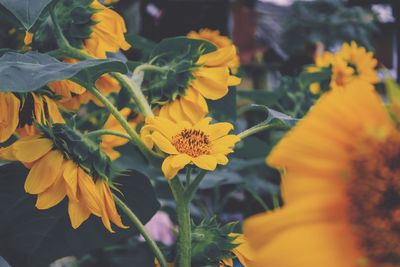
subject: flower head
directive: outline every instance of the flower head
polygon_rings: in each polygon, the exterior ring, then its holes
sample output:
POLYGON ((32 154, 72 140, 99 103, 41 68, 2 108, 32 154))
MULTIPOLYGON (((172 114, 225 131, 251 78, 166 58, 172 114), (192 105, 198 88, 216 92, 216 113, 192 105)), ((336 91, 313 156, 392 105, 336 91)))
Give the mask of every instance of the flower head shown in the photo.
POLYGON ((224 262, 220 263, 220 267, 232 267, 236 266, 234 263, 235 260, 239 261, 243 267, 250 267, 253 261, 254 255, 253 256, 253 251, 249 244, 248 243, 247 239, 242 234, 232 233, 228 235, 234 238, 233 242, 232 243, 237 246, 231 250, 232 253, 236 259, 232 258, 223 260, 223 261, 224 262))
POLYGON ((329 86, 332 90, 341 89, 351 86, 355 86, 363 88, 369 87, 372 88, 374 84, 378 83, 379 79, 376 72, 377 61, 373 56, 372 52, 368 52, 364 47, 358 47, 354 41, 350 43, 352 44, 344 43, 340 51, 334 54, 326 52, 321 55, 316 57, 315 61, 315 65, 307 68, 307 72, 318 72, 325 68, 331 68, 331 74, 329 86))
POLYGON ((240 84, 241 79, 230 74, 230 73, 228 64, 236 54, 236 48, 232 45, 227 47, 219 49, 213 52, 202 55, 196 63, 197 67, 192 71, 193 78, 190 82, 183 95, 170 102, 163 105, 160 110, 161 115, 175 121, 184 120, 194 124, 204 117, 208 112, 208 106, 205 99, 217 100, 225 96, 228 92, 229 86, 234 86, 240 84))
POLYGON ((92 15, 92 19, 95 23, 92 27, 92 32, 89 38, 84 41, 84 49, 91 55, 97 58, 107 58, 107 52, 111 52, 113 53, 117 52, 121 49, 123 50, 127 50, 131 47, 125 39, 126 28, 125 23, 123 19, 118 13, 111 9, 104 6, 96 0, 94 0, 90 6, 91 8, 95 9, 95 13, 92 15))
POLYGON ((21 136, 35 135, 37 132, 34 123, 35 121, 40 124, 50 121, 56 123, 62 123, 64 120, 58 109, 54 100, 47 95, 38 93, 16 94, 9 92, 0 92, 0 107, 1 111, 0 116, 0 143, 7 141, 14 133, 18 133, 21 136))
POLYGON ((373 89, 365 88, 361 94, 357 87, 350 87, 345 90, 334 90, 324 94, 306 117, 274 148, 267 160, 268 164, 283 171, 283 196, 285 207, 276 211, 254 216, 245 223, 245 234, 256 251, 256 266, 282 266, 311 267, 324 266, 329 267, 380 266, 384 267, 397 266, 400 255, 399 238, 400 186, 400 131, 388 115, 378 94, 373 89))
MULTIPOLYGON (((227 37, 220 34, 220 32, 216 30, 206 29, 208 28, 204 28, 197 31, 199 32, 193 31, 189 32, 187 35, 188 38, 197 39, 201 39, 206 40, 214 44, 216 47, 221 48, 228 47, 232 45, 233 45, 232 41, 227 37)), ((228 63, 228 65, 233 73, 237 74, 237 70, 240 65, 240 60, 238 55, 236 53, 236 56, 231 58, 231 59, 228 63)))
POLYGON ((234 127, 229 123, 218 123, 210 125, 211 118, 204 118, 195 124, 191 124, 186 121, 176 123, 164 117, 146 118, 146 123, 142 130, 142 135, 146 143, 150 146, 155 145, 164 152, 168 154, 162 165, 162 170, 167 180, 175 177, 178 172, 188 164, 193 164, 202 169, 207 170, 215 170, 218 163, 224 165, 228 163, 228 159, 226 155, 233 152, 232 148, 240 139, 235 135, 227 135, 234 127))
POLYGON ((107 175, 109 171, 109 161, 102 152, 80 140, 80 136, 62 124, 54 124, 50 130, 41 127, 41 135, 25 137, 20 139, 7 148, 0 149, 0 159, 21 161, 30 170, 25 182, 25 191, 30 194, 37 195, 36 208, 41 209, 48 209, 60 203, 64 198, 68 196, 68 211, 72 227, 77 228, 92 214, 101 218, 105 227, 112 233, 110 221, 122 228, 126 228, 122 223, 121 219, 117 212, 110 188, 107 175), (77 151, 83 154, 73 154, 77 151))

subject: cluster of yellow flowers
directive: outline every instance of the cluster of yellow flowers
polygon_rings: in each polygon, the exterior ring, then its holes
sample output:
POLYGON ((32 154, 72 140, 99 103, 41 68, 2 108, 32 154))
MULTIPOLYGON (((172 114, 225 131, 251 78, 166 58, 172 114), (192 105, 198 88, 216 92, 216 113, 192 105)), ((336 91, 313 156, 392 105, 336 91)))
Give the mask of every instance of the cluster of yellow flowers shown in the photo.
MULTIPOLYGON (((375 84, 379 82, 379 79, 376 72, 377 61, 374 57, 372 52, 368 52, 364 47, 359 47, 354 41, 349 44, 344 42, 341 49, 337 53, 326 52, 316 57, 314 66, 308 67, 307 72, 319 72, 325 68, 331 68, 331 76, 329 86, 331 90, 342 89, 348 87, 355 87, 364 88, 368 87, 373 88, 375 84)), ((321 88, 319 83, 312 83, 310 86, 310 91, 315 94, 320 93, 321 88)))

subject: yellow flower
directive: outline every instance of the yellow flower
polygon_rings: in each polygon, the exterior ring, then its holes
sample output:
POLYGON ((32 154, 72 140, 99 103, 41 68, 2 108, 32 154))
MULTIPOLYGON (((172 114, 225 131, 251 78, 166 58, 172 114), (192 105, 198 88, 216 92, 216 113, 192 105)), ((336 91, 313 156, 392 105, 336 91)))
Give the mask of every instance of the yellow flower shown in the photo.
POLYGON ((150 117, 146 119, 146 123, 142 130, 142 135, 146 144, 152 147, 153 143, 161 150, 169 155, 164 161, 162 165, 162 171, 167 179, 172 179, 178 172, 188 164, 193 164, 202 169, 207 170, 215 170, 218 163, 224 165, 228 163, 228 159, 226 155, 233 152, 232 148, 240 139, 235 135, 227 135, 234 127, 229 123, 218 123, 210 125, 211 118, 204 118, 194 125, 186 121, 176 123, 164 117, 150 117))
MULTIPOLYGON (((219 48, 229 47, 229 46, 233 45, 232 41, 227 37, 226 36, 222 36, 219 31, 205 28, 198 30, 198 32, 194 31, 189 32, 187 35, 188 38, 197 39, 201 39, 206 40, 212 43, 219 48)), ((231 59, 228 64, 228 65, 234 74, 238 73, 237 72, 238 67, 240 67, 240 60, 238 55, 236 53, 236 56, 232 58, 231 59)))
POLYGON ((51 140, 41 136, 35 136, 20 139, 5 149, 0 149, 0 158, 8 160, 17 160, 21 162, 30 169, 30 170, 25 182, 25 191, 30 194, 37 195, 36 207, 41 210, 48 209, 58 204, 67 196, 69 200, 68 205, 68 211, 72 227, 76 229, 92 214, 101 218, 105 227, 111 232, 113 232, 110 221, 121 228, 125 228, 117 211, 110 189, 106 181, 101 178, 94 179, 87 172, 71 159, 67 158, 63 152, 57 149, 56 145, 51 140))
POLYGON ((230 74, 228 64, 236 54, 236 48, 232 45, 227 47, 219 49, 213 52, 201 56, 196 63, 199 67, 192 72, 193 78, 186 90, 185 95, 178 98, 162 106, 160 110, 160 115, 176 122, 183 120, 187 121, 193 124, 197 122, 208 113, 208 107, 205 99, 217 100, 225 96, 228 92, 228 87, 240 84, 241 79, 230 74))
POLYGON ((105 0, 104 3, 105 5, 109 5, 114 4, 119 2, 119 0, 105 0))
POLYGON ((18 98, 12 93, 6 92, 8 93, 0 93, 0 143, 7 141, 15 131, 18 125, 19 121, 19 116, 20 102, 18 98))
POLYGON ((273 150, 267 160, 268 164, 283 171, 283 199, 286 206, 275 211, 257 215, 244 222, 245 234, 255 251, 255 266, 337 267, 398 266, 400 254, 398 225, 400 221, 400 207, 398 203, 400 188, 400 132, 388 115, 379 95, 373 89, 363 88, 362 94, 358 87, 351 87, 345 90, 333 90, 323 95, 306 117, 289 132, 273 150))
MULTIPOLYGON (((50 82, 48 86, 55 94, 62 97, 58 102, 61 106, 68 110, 75 110, 79 109, 81 105, 86 104, 90 101, 93 101, 96 105, 101 107, 103 106, 101 102, 82 86, 72 81, 68 80, 61 80, 59 81, 50 82)), ((114 78, 107 74, 106 74, 99 77, 95 84, 96 88, 105 96, 107 96, 111 93, 120 91, 121 87, 119 83, 114 78)), ((72 64, 77 62, 77 60, 71 59, 65 59, 64 62, 72 64)))
POLYGON ((24 44, 26 45, 30 45, 32 43, 33 37, 33 33, 31 33, 27 31, 26 31, 24 39, 24 44))
POLYGON ((330 85, 330 89, 342 89, 351 86, 356 86, 364 88, 368 87, 372 88, 374 84, 380 82, 376 72, 377 61, 373 56, 372 52, 367 52, 364 47, 358 47, 354 40, 351 44, 343 43, 341 50, 334 54, 327 52, 324 53, 320 56, 316 57, 315 61, 315 65, 307 68, 307 72, 318 72, 323 68, 332 67, 332 73, 330 85))
POLYGON ((315 94, 319 94, 321 90, 320 85, 319 83, 315 82, 311 84, 309 89, 311 93, 317 95, 315 94))
POLYGON ((26 136, 35 135, 37 132, 34 125, 34 121, 40 124, 49 121, 56 123, 62 123, 64 120, 58 109, 54 100, 45 95, 43 95, 32 93, 27 94, 22 104, 18 97, 10 92, 4 93, 0 92, 0 143, 4 142, 10 138, 12 134, 17 133, 21 136, 26 136))
MULTIPOLYGON (((120 153, 114 149, 115 147, 122 146, 128 143, 129 141, 128 139, 112 135, 103 135, 101 141, 100 145, 103 151, 109 156, 112 161, 120 157, 120 153)), ((124 129, 116 119, 113 115, 110 115, 103 127, 104 129, 118 132, 123 133, 127 133, 124 129)), ((138 115, 132 120, 128 120, 128 116, 133 112, 128 108, 123 108, 120 112, 123 117, 127 120, 133 129, 135 129, 138 123, 143 120, 143 117, 138 115)))
MULTIPOLYGON (((238 245, 238 246, 233 249, 232 248, 232 253, 235 255, 238 260, 244 267, 248 267, 252 266, 252 264, 254 257, 252 248, 250 247, 246 238, 241 234, 232 233, 228 236, 235 237, 236 237, 234 241, 233 240, 233 244, 238 245)), ((233 260, 231 259, 225 259, 220 265, 220 267, 233 267, 234 265, 233 260)))
POLYGON ((107 58, 106 52, 110 52, 114 53, 119 51, 120 49, 127 50, 131 47, 129 43, 126 42, 124 34, 127 32, 126 28, 125 23, 123 19, 118 13, 111 9, 104 6, 96 0, 94 0, 91 5, 97 12, 92 16, 92 20, 96 23, 92 27, 92 32, 89 38, 84 41, 84 49, 91 55, 97 58, 107 58))

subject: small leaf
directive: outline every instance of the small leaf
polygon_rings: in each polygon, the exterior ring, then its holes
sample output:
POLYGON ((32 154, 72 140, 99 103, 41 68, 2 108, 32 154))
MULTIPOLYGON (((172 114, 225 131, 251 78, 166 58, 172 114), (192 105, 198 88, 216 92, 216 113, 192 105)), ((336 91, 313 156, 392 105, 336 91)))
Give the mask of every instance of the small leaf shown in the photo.
POLYGON ((53 0, 0 0, 0 4, 1 4, 11 12, 21 23, 27 31, 33 26, 44 10, 53 0))
POLYGON ((34 52, 29 52, 22 54, 11 52, 7 52, 0 59, 0 80, 2 81, 0 91, 27 92, 38 90, 50 82, 58 80, 71 79, 73 76, 78 83, 86 85, 90 83, 94 83, 98 77, 105 73, 113 71, 116 72, 127 73, 127 66, 122 62, 109 59, 80 61, 76 64, 68 64, 61 62, 54 58, 45 54, 34 52))
POLYGON ((252 106, 251 104, 251 109, 259 110, 261 111, 265 111, 268 115, 267 119, 262 122, 263 124, 278 123, 282 123, 287 126, 293 126, 298 120, 299 119, 295 119, 288 115, 269 108, 266 106, 253 104, 252 106))

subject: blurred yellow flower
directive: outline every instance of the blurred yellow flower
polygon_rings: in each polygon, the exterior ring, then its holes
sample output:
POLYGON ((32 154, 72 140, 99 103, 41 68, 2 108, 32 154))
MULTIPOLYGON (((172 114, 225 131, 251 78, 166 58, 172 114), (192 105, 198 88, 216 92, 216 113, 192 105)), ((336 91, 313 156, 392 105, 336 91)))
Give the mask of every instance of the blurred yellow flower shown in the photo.
MULTIPOLYGON (((201 39, 206 40, 212 43, 219 48, 229 47, 229 46, 233 45, 232 41, 227 37, 220 34, 221 33, 217 30, 212 30, 207 28, 203 28, 198 31, 199 32, 193 31, 189 32, 187 35, 188 38, 197 39, 201 39)), ((231 59, 228 63, 228 65, 233 73, 236 74, 238 69, 240 66, 240 60, 238 55, 236 53, 236 56, 231 58, 231 59)))
POLYGON ((0 93, 0 143, 7 141, 15 131, 19 123, 19 117, 20 101, 13 93, 7 92, 5 93, 0 93))
POLYGON ((24 44, 26 45, 30 45, 32 43, 33 37, 33 33, 31 33, 27 31, 26 31, 24 39, 24 44))
POLYGON ((207 170, 215 170, 218 163, 224 165, 228 163, 228 159, 226 155, 233 152, 232 148, 240 139, 237 135, 227 135, 233 128, 232 124, 224 122, 210 125, 211 118, 204 118, 195 124, 191 124, 187 121, 183 121, 176 123, 164 117, 150 117, 146 119, 146 123, 142 130, 142 136, 146 144, 151 147, 155 144, 159 149, 168 154, 162 165, 162 171, 167 179, 172 179, 183 168, 188 164, 193 164, 202 169, 207 170))
POLYGON ((282 170, 284 207, 275 211, 257 215, 247 220, 244 226, 245 235, 255 250, 255 267, 274 266, 319 267, 335 267, 376 266, 389 267, 398 265, 400 253, 398 225, 400 221, 400 207, 398 203, 400 188, 400 132, 389 116, 379 95, 372 88, 362 88, 350 87, 345 90, 333 90, 323 95, 307 116, 284 137, 273 150, 267 160, 269 165, 282 170))
MULTIPOLYGON (((251 267, 254 259, 253 251, 251 247, 250 247, 246 238, 241 234, 232 233, 228 236, 235 237, 236 237, 234 241, 233 240, 233 244, 238 245, 238 246, 233 249, 232 248, 232 252, 236 257, 241 264, 245 267, 251 267)), ((234 267, 233 259, 225 259, 220 265, 220 267, 234 267)))
POLYGON ((41 136, 34 136, 20 139, 8 147, 0 150, 0 158, 7 160, 15 160, 20 161, 30 169, 30 170, 25 182, 25 190, 27 193, 37 195, 36 207, 41 210, 48 209, 58 204, 67 196, 69 200, 68 205, 68 211, 72 227, 76 229, 92 214, 101 218, 105 227, 111 232, 114 232, 111 227, 110 221, 122 228, 127 228, 122 223, 121 219, 117 212, 111 191, 106 181, 98 177, 95 179, 76 163, 73 160, 66 157, 63 151, 57 149, 56 145, 51 140, 41 136))
POLYGON ((106 7, 100 3, 96 0, 94 0, 91 5, 97 12, 92 16, 92 20, 96 23, 92 27, 92 32, 89 39, 84 40, 84 49, 91 55, 95 57, 100 59, 107 58, 106 52, 110 52, 113 53, 117 52, 121 49, 124 50, 128 50, 131 46, 125 39, 126 28, 125 23, 123 19, 118 13, 111 9, 106 7))
POLYGON ((351 86, 355 86, 364 88, 368 87, 372 88, 374 84, 380 82, 376 71, 377 61, 374 57, 372 52, 368 52, 364 47, 360 47, 353 41, 351 44, 345 43, 342 46, 341 50, 334 54, 326 52, 321 55, 316 57, 315 61, 315 65, 307 68, 307 72, 317 72, 323 68, 332 67, 332 73, 330 85, 330 89, 342 89, 351 86))
POLYGON ((179 97, 175 100, 163 105, 160 110, 160 115, 173 121, 178 122, 184 120, 193 124, 197 122, 208 113, 208 107, 205 99, 217 100, 225 96, 228 92, 228 87, 240 84, 241 79, 230 74, 228 64, 236 54, 236 48, 232 45, 227 47, 219 49, 213 52, 203 55, 198 60, 196 65, 200 66, 191 73, 194 77, 187 88, 184 96, 179 97))
POLYGON ((311 84, 309 89, 312 94, 319 94, 321 90, 320 85, 319 83, 315 82, 311 84))

